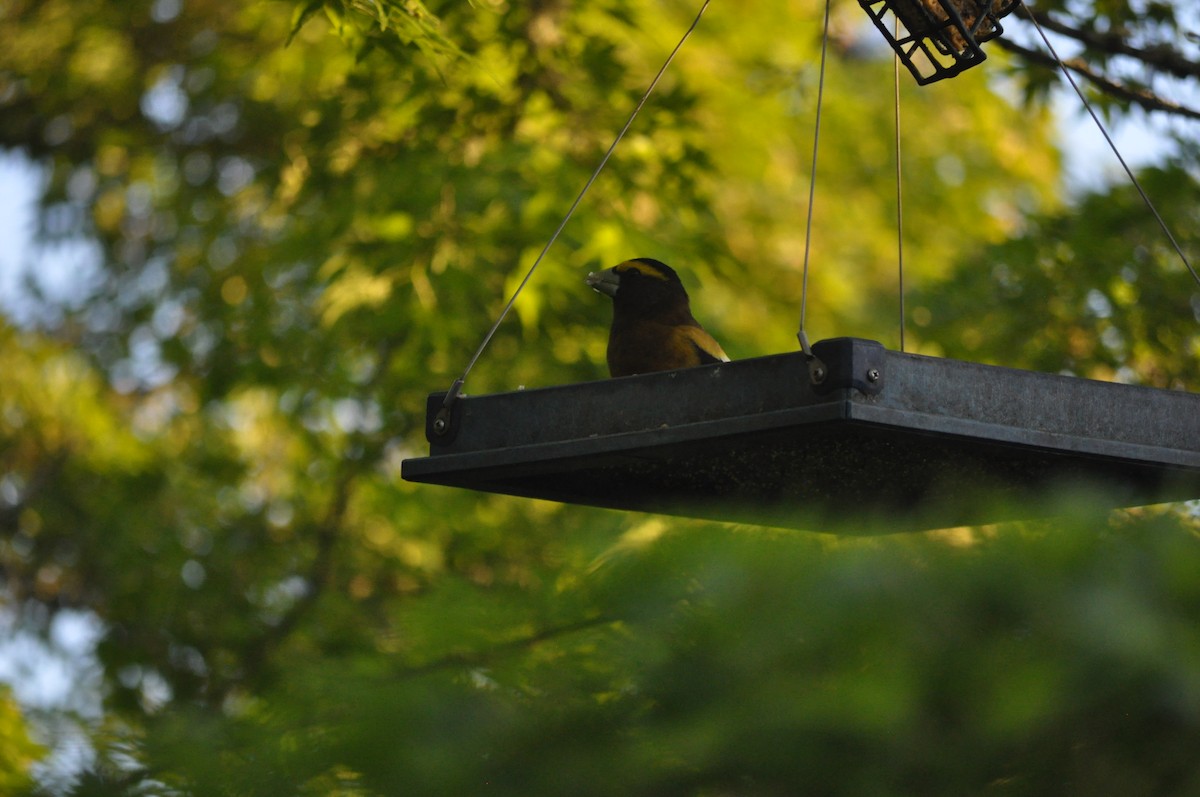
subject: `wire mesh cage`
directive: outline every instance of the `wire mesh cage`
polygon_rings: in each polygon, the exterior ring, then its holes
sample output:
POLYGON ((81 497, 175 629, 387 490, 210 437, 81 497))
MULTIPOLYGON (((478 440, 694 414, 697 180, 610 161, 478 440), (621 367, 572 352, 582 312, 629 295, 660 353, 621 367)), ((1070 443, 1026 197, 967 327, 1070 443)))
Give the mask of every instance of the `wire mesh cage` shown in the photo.
POLYGON ((1003 31, 999 20, 1015 9, 1018 0, 858 0, 901 60, 921 85, 953 76, 987 59, 980 44, 999 36, 1003 31))

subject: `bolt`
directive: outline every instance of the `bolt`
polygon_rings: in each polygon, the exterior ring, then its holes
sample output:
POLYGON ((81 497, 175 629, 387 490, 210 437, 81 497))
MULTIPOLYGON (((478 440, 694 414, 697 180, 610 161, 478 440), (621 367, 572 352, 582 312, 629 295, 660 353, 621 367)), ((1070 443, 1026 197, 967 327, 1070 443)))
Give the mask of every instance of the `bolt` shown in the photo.
POLYGON ((811 371, 811 377, 814 383, 819 383, 824 381, 826 374, 825 369, 820 366, 814 366, 811 371))
POLYGON ((437 418, 433 423, 433 431, 438 435, 442 435, 446 432, 448 424, 444 418, 437 418))
POLYGON ((867 373, 867 377, 868 381, 873 383, 879 381, 881 374, 879 370, 875 368, 870 368, 867 373))

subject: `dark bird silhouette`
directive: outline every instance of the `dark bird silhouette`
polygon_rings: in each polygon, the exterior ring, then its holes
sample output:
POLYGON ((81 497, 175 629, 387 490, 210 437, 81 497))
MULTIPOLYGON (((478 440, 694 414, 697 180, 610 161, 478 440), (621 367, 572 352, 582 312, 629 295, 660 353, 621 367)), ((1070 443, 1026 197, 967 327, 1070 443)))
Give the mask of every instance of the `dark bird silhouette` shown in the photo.
POLYGON ((589 273, 585 282, 595 290, 613 299, 613 318, 607 350, 607 360, 611 376, 616 377, 649 372, 679 369, 730 360, 719 345, 692 315, 688 295, 676 272, 661 261, 650 258, 636 258, 602 271, 589 273))

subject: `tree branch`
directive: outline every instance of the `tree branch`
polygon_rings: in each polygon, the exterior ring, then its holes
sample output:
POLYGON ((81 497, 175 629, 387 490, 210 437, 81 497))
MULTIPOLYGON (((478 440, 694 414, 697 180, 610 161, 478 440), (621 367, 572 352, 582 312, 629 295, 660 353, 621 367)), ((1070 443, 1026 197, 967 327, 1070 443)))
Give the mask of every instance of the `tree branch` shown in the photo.
POLYGON ((397 674, 405 678, 414 677, 450 668, 477 667, 485 665, 497 658, 532 647, 542 642, 592 628, 617 622, 618 618, 607 615, 600 615, 559 626, 546 628, 529 635, 499 643, 485 650, 454 653, 424 664, 401 669, 397 674))
MULTIPOLYGON (((1165 99, 1147 90, 1129 87, 1097 72, 1081 59, 1071 59, 1063 62, 1065 66, 1082 77, 1103 92, 1118 99, 1135 104, 1148 111, 1158 111, 1200 121, 1200 111, 1165 99)), ((1048 54, 1033 50, 1001 37, 994 40, 1000 47, 1011 52, 1032 63, 1054 69, 1059 68, 1056 60, 1048 54)))
MULTIPOLYGON (((264 631, 250 647, 245 659, 250 680, 265 667, 270 654, 288 638, 333 580, 336 546, 341 535, 351 497, 359 477, 378 459, 382 447, 379 436, 356 431, 348 439, 335 478, 334 489, 325 513, 312 528, 316 549, 305 576, 308 589, 274 625, 264 631), (345 454, 359 445, 370 451, 355 460, 345 454)), ((361 387, 358 397, 366 399, 388 371, 396 349, 396 340, 386 337, 378 346, 378 362, 374 371, 361 387)))
POLYGON ((1131 46, 1125 37, 1115 32, 1104 33, 1073 27, 1055 19, 1046 12, 1033 10, 1020 3, 1016 13, 1022 18, 1032 15, 1041 26, 1048 30, 1073 39, 1093 50, 1112 55, 1129 57, 1160 71, 1182 79, 1200 79, 1200 63, 1191 61, 1181 52, 1165 43, 1158 43, 1142 48, 1131 46))

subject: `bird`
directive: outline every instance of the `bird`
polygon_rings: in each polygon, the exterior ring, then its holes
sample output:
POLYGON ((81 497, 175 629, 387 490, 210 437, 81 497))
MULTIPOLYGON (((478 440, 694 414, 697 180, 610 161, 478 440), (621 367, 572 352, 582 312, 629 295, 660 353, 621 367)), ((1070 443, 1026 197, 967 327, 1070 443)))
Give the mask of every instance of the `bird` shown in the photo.
POLYGON ((607 348, 607 362, 612 378, 730 361, 721 346, 700 324, 691 313, 689 297, 677 273, 663 262, 652 258, 641 257, 625 261, 611 268, 588 274, 585 281, 588 286, 612 299, 613 317, 607 348))

